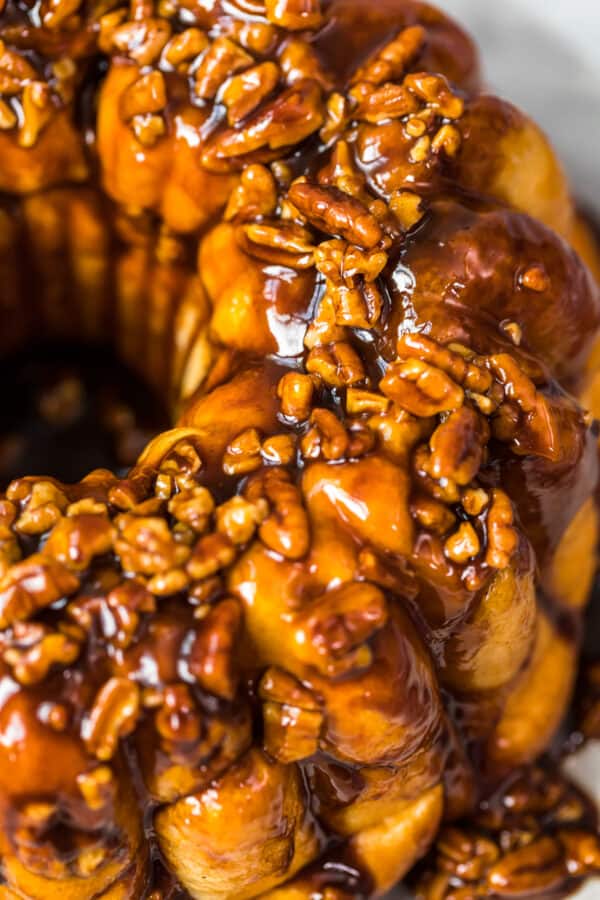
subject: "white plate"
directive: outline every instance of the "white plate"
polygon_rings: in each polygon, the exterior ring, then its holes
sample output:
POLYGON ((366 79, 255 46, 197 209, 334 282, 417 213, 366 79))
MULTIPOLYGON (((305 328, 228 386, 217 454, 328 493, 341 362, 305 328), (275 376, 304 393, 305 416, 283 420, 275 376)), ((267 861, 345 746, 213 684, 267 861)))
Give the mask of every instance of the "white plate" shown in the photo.
MULTIPOLYGON (((437 4, 451 14, 473 34, 480 47, 485 76, 493 90, 526 110, 543 126, 557 148, 570 174, 574 191, 581 204, 600 215, 600 8, 597 0, 504 0, 500 3, 492 3, 487 0, 437 0, 437 4)), ((566 768, 569 774, 600 802, 600 743, 590 745, 568 761, 566 768)), ((594 879, 572 896, 573 900, 600 900, 600 879, 594 879)), ((403 889, 397 889, 386 900, 411 900, 403 889)))

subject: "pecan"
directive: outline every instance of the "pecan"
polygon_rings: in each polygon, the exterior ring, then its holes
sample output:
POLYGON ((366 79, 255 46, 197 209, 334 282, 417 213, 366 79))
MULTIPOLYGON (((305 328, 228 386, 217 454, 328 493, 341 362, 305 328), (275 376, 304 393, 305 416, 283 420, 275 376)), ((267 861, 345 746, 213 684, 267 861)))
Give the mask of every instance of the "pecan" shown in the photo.
POLYGON ((600 837, 596 834, 578 829, 559 830, 557 835, 564 849, 567 869, 570 875, 580 878, 596 872, 600 872, 600 837))
POLYGON ((77 776, 77 785, 89 809, 93 811, 97 811, 111 805, 115 797, 117 788, 114 774, 109 766, 101 765, 87 773, 83 773, 77 776))
POLYGON ((63 518, 52 530, 45 545, 44 552, 63 564, 67 568, 77 572, 82 571, 88 568, 92 559, 110 552, 113 546, 116 536, 116 530, 105 514, 90 514, 84 513, 63 518))
POLYGON ((124 54, 134 61, 141 67, 150 66, 156 62, 171 37, 171 25, 163 18, 146 18, 141 21, 131 21, 114 28, 112 21, 106 23, 105 40, 110 40, 112 47, 124 54))
POLYGON ((164 109, 167 103, 166 87, 163 74, 156 70, 152 70, 129 85, 122 95, 119 102, 120 113, 124 121, 128 121, 138 115, 145 115, 159 112, 164 109))
POLYGON ((445 543, 444 548, 446 556, 454 562, 459 564, 463 564, 479 555, 481 544, 477 533, 471 524, 467 522, 463 522, 455 533, 449 537, 445 543))
POLYGON ((356 388, 348 388, 346 395, 346 410, 349 415, 359 415, 365 413, 375 414, 380 413, 386 413, 390 406, 390 400, 380 394, 356 388))
POLYGON ((186 71, 189 63, 194 60, 207 49, 209 42, 208 38, 205 32, 195 27, 190 27, 172 37, 165 47, 163 53, 164 58, 168 63, 179 71, 186 71))
POLYGON ((243 225, 238 231, 238 237, 241 237, 240 244, 246 252, 255 257, 275 265, 283 265, 295 269, 308 269, 312 267, 314 258, 314 247, 312 236, 308 230, 294 223, 280 222, 266 222, 243 225))
POLYGON ((381 250, 365 251, 340 239, 335 239, 320 243, 315 251, 315 265, 317 270, 336 285, 344 284, 350 288, 355 284, 357 278, 362 277, 368 282, 374 282, 383 271, 388 261, 388 254, 381 250))
POLYGON ((33 685, 43 680, 54 665, 68 665, 74 662, 80 654, 80 644, 61 632, 53 632, 42 626, 34 630, 34 634, 30 638, 31 628, 26 626, 19 629, 18 624, 15 628, 13 643, 3 654, 4 661, 11 666, 15 678, 23 685, 33 685))
POLYGON ((168 506, 169 511, 177 521, 186 525, 199 534, 206 532, 215 507, 213 498, 209 490, 202 486, 196 486, 182 491, 170 500, 168 506))
POLYGON ((441 75, 436 75, 425 72, 408 74, 404 81, 405 86, 418 97, 426 102, 428 106, 445 118, 452 119, 459 119, 464 111, 464 101, 452 91, 446 78, 441 75))
POLYGON ((197 477, 203 466, 202 460, 197 449, 191 441, 184 439, 176 443, 163 458, 160 465, 160 472, 171 476, 180 490, 190 489, 196 486, 197 477))
POLYGON ((20 479, 11 483, 7 489, 6 494, 7 498, 13 502, 19 504, 21 512, 14 526, 17 531, 22 534, 33 535, 43 534, 55 525, 68 505, 68 501, 63 491, 51 480, 20 479))
POLYGON ((233 76, 226 82, 220 96, 221 101, 227 109, 227 119, 230 125, 235 125, 256 109, 264 98, 268 96, 278 83, 280 75, 279 67, 273 61, 266 61, 245 70, 241 73, 233 76))
POLYGON ((67 20, 76 13, 82 4, 82 0, 48 0, 40 5, 42 13, 41 18, 44 27, 52 30, 61 28, 67 20))
POLYGON ((433 478, 439 480, 445 478, 450 479, 461 485, 467 485, 474 479, 482 464, 484 450, 490 435, 489 428, 483 418, 469 407, 465 406, 450 414, 446 420, 436 428, 430 439, 431 454, 428 472, 433 478))
POLYGON ((289 372, 281 378, 278 384, 277 392, 281 402, 281 412, 285 417, 295 421, 304 421, 309 417, 314 393, 314 381, 309 375, 295 372, 289 372))
POLYGON ((200 580, 213 575, 230 565, 236 557, 236 548, 226 536, 216 533, 201 538, 195 546, 186 567, 188 573, 194 580, 200 580))
POLYGON ((320 136, 323 143, 328 145, 333 141, 340 137, 349 121, 351 116, 351 105, 348 98, 344 95, 337 92, 332 92, 327 99, 325 121, 320 132, 320 136))
POLYGON ((75 592, 79 586, 79 580, 65 567, 58 562, 41 554, 33 554, 25 560, 12 566, 0 580, 0 628, 5 628, 14 623, 28 618, 38 610, 48 606, 58 600, 75 592))
POLYGON ((253 503, 240 496, 234 496, 216 509, 216 521, 217 531, 227 537, 233 544, 241 545, 249 542, 256 530, 268 513, 268 505, 264 500, 253 503))
POLYGON ((242 168, 248 154, 259 152, 262 159, 273 159, 274 152, 297 144, 319 129, 324 122, 323 101, 320 85, 312 79, 304 79, 290 86, 268 104, 250 116, 243 127, 218 130, 206 143, 201 159, 203 166, 212 171, 228 171, 242 168))
POLYGON ((426 33, 422 26, 418 25, 406 28, 399 32, 397 36, 374 55, 366 64, 355 72, 352 79, 353 83, 364 81, 377 85, 401 78, 419 55, 425 43, 426 33))
POLYGON ((345 457, 349 451, 350 439, 345 427, 335 414, 330 410, 316 408, 312 413, 310 419, 312 427, 301 441, 301 448, 303 455, 307 458, 315 459, 322 456, 330 460, 339 460, 345 457))
POLYGON ((442 370, 418 359, 412 359, 405 362, 394 363, 388 368, 388 372, 379 385, 381 391, 406 411, 418 417, 427 417, 458 409, 464 404, 464 390, 442 370))
POLYGON ((161 745, 164 752, 171 756, 174 754, 174 745, 179 743, 188 744, 198 741, 202 733, 202 724, 200 712, 192 694, 188 686, 184 684, 176 684, 167 686, 163 693, 162 703, 155 716, 155 727, 162 740, 161 745))
POLYGON ((427 496, 421 495, 414 499, 411 505, 411 512, 420 525, 427 530, 439 535, 444 535, 452 528, 456 521, 456 518, 452 511, 444 504, 427 496))
POLYGON ((319 83, 326 91, 331 89, 332 85, 331 80, 324 70, 317 54, 313 47, 306 40, 299 38, 291 38, 285 44, 279 57, 279 64, 288 84, 292 84, 305 78, 309 78, 319 83))
POLYGON ((418 195, 411 191, 405 190, 398 190, 393 192, 390 198, 390 207, 404 231, 409 231, 422 220, 424 214, 423 201, 418 195))
POLYGON ((487 526, 487 545, 486 560, 487 564, 493 568, 502 569, 507 566, 518 545, 518 536, 514 524, 514 516, 512 504, 505 492, 496 488, 491 491, 491 503, 488 509, 486 518, 487 526))
POLYGON ((275 212, 277 204, 277 188, 275 180, 269 169, 260 165, 250 165, 242 172, 239 183, 230 196, 224 215, 225 221, 239 220, 243 221, 270 215, 275 212))
POLYGON ((379 87, 374 87, 368 83, 362 83, 355 86, 350 93, 355 105, 352 111, 352 117, 359 120, 374 124, 393 119, 402 118, 419 110, 419 103, 415 96, 405 86, 392 83, 386 83, 379 87))
POLYGON ((249 428, 236 437, 227 447, 223 459, 223 471, 229 475, 235 475, 246 474, 260 467, 262 463, 261 450, 261 437, 255 428, 249 428))
POLYGON ((82 725, 82 737, 88 751, 102 761, 107 761, 114 756, 120 739, 132 733, 137 723, 140 711, 140 696, 138 686, 126 678, 112 677, 99 691, 94 701, 92 709, 82 725))
POLYGON ((265 462, 272 465, 283 466, 289 465, 296 459, 296 440, 294 436, 289 434, 279 434, 267 439, 262 443, 261 452, 263 458, 265 462))
POLYGON ((431 148, 434 153, 439 153, 443 151, 449 158, 455 157, 461 145, 462 139, 460 131, 454 126, 449 124, 445 124, 438 130, 434 136, 431 144, 431 148))
POLYGON ((242 617, 242 608, 237 600, 229 598, 219 602, 216 606, 212 608, 200 623, 189 654, 188 663, 189 671, 197 680, 203 689, 212 694, 227 700, 233 700, 237 691, 239 674, 237 670, 235 648, 241 631, 242 617))
POLYGON ((309 352, 306 362, 306 368, 308 372, 319 376, 328 386, 340 388, 356 384, 365 379, 365 373, 361 359, 350 343, 342 342, 336 342, 329 345, 314 348, 309 352))
POLYGON ((266 13, 268 20, 277 26, 290 30, 315 30, 319 28, 324 20, 321 8, 321 0, 265 0, 266 13))
POLYGON ((487 884, 490 890, 500 897, 516 897, 535 891, 545 891, 549 893, 561 886, 569 878, 560 844, 550 836, 540 838, 527 846, 517 849, 503 857, 498 863, 489 870, 487 877, 487 884))
POLYGON ((153 575, 166 572, 184 564, 190 555, 189 548, 177 543, 165 520, 157 517, 137 517, 130 514, 123 514, 116 519, 119 532, 115 545, 115 550, 125 571, 146 575, 153 575))
POLYGON ((473 392, 484 393, 492 387, 492 379, 489 372, 481 366, 473 353, 467 348, 463 348, 456 344, 445 347, 424 335, 407 333, 400 337, 397 344, 397 352, 400 359, 418 359, 436 366, 451 376, 453 380, 465 388, 473 392))
POLYGON ((410 151, 409 157, 410 163, 422 163, 427 161, 430 155, 431 149, 431 137, 425 135, 417 140, 410 151))
POLYGON ((247 498, 254 502, 263 497, 268 500, 271 507, 271 514, 260 524, 259 535, 262 542, 270 549, 289 559, 300 559, 308 552, 310 541, 310 533, 308 517, 302 502, 302 497, 299 489, 291 480, 289 473, 283 468, 269 468, 250 483, 245 491, 247 498))
POLYGON ((344 193, 336 187, 325 187, 305 182, 294 182, 288 193, 289 199, 309 222, 324 232, 341 236, 350 242, 366 249, 373 249, 383 239, 383 232, 377 220, 360 201, 344 193))
POLYGON ((466 489, 462 496, 461 503, 467 515, 475 517, 481 514, 487 506, 489 502, 489 495, 481 488, 466 489))
POLYGON ((275 758, 285 764, 308 758, 317 751, 324 717, 316 698, 292 676, 280 669, 270 668, 264 675, 259 686, 259 695, 263 702, 264 740, 265 749, 275 758))

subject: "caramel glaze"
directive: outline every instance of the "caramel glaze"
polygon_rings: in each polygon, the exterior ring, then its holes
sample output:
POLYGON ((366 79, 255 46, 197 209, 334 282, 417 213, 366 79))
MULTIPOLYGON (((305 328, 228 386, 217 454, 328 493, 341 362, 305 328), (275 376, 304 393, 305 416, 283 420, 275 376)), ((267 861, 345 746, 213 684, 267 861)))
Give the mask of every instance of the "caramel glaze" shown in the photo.
MULTIPOLYGON (((37 475, 13 481, 0 504, 2 665, 0 685, 0 898, 52 896, 134 898, 195 898, 368 898, 386 891, 424 854, 440 824, 470 814, 485 796, 492 812, 519 765, 531 765, 552 741, 571 695, 596 535, 597 435, 574 397, 582 391, 600 323, 599 289, 569 242, 582 249, 567 185, 543 135, 511 105, 479 92, 476 52, 463 32, 428 5, 409 1, 232 0, 154 4, 31 7, 8 0, 0 18, 1 66, 11 84, 0 137, 0 254, 5 354, 27 344, 40 328, 59 339, 106 341, 172 406, 176 428, 155 437, 126 478, 99 469, 72 486, 37 475)), ((576 841, 562 836, 550 847, 556 892, 599 867, 594 822, 578 807, 576 841)), ((481 875, 488 891, 516 873, 490 849, 481 875)), ((532 876, 526 890, 543 897, 547 884, 532 876)), ((551 792, 544 815, 571 789, 551 792)))

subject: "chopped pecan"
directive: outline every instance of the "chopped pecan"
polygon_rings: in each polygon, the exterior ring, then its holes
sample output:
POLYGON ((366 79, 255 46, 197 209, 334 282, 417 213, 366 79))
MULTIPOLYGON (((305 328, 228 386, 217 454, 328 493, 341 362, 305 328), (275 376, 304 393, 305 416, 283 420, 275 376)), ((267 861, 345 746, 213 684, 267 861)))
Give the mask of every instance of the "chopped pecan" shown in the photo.
POLYGON ((232 563, 236 557, 237 552, 235 547, 226 535, 215 533, 201 538, 195 546, 186 567, 187 572, 193 579, 198 580, 204 579, 215 574, 232 563))
POLYGON ((150 66, 156 62, 171 37, 171 26, 167 20, 160 18, 146 18, 140 21, 129 21, 113 29, 113 21, 106 22, 105 40, 110 40, 112 47, 124 54, 137 63, 142 67, 150 66))
POLYGON ((462 522, 456 532, 447 539, 444 546, 444 550, 447 557, 457 564, 463 564, 477 556, 481 549, 481 543, 476 531, 471 524, 467 522, 462 522))
POLYGON ((167 686, 163 693, 162 703, 155 715, 155 727, 162 740, 161 745, 164 752, 173 756, 174 745, 179 743, 188 744, 198 741, 202 733, 202 723, 200 711, 188 686, 184 684, 176 684, 167 686))
POLYGON ((250 116, 243 127, 219 130, 207 141, 201 157, 202 165, 212 171, 229 171, 242 168, 249 154, 259 153, 261 159, 273 159, 283 148, 296 145, 320 128, 324 120, 323 99, 320 85, 312 79, 304 79, 293 84, 269 103, 250 116))
POLYGON ((390 198, 390 207, 404 231, 408 231, 420 222, 424 215, 424 211, 423 202, 420 196, 411 191, 405 190, 396 190, 390 198))
POLYGON ((296 459, 296 441, 295 436, 288 434, 279 434, 267 439, 263 441, 261 450, 262 456, 265 462, 272 465, 283 466, 289 465, 296 459))
POLYGON ((309 78, 318 82, 326 90, 330 90, 332 85, 331 80, 324 70, 318 55, 312 45, 302 38, 290 38, 285 44, 279 56, 279 64, 288 84, 292 84, 304 78, 309 78))
POLYGON ((560 887, 568 878, 561 846, 554 838, 547 836, 539 839, 506 855, 488 871, 487 884, 490 890, 500 897, 516 897, 535 891, 546 891, 550 893, 560 887))
POLYGON ((195 81, 195 94, 202 99, 213 99, 225 81, 235 73, 252 66, 254 59, 242 47, 227 37, 219 37, 209 46, 194 73, 195 81))
POLYGON ((383 231, 377 220, 360 201, 344 193, 336 187, 327 187, 300 181, 293 184, 287 195, 293 204, 312 225, 329 234, 341 236, 350 242, 366 249, 372 249, 382 241, 383 231))
POLYGON ((115 797, 117 788, 115 776, 111 768, 105 765, 101 765, 89 772, 80 774, 77 778, 77 785, 89 809, 95 812, 112 804, 115 797))
POLYGON ((79 588, 79 580, 62 564, 42 554, 33 554, 25 560, 12 566, 0 580, 0 628, 5 628, 16 622, 26 620, 38 610, 48 606, 58 600, 74 593, 79 588))
POLYGON ((190 554, 189 548, 177 542, 164 519, 156 517, 139 517, 129 514, 123 514, 116 519, 119 532, 115 545, 115 551, 119 556, 124 570, 135 574, 152 575, 163 573, 181 566, 186 562, 190 554))
POLYGON ((297 486, 293 483, 289 474, 285 469, 274 467, 266 470, 248 484, 245 494, 253 503, 262 497, 267 499, 271 507, 271 514, 260 524, 259 537, 268 548, 289 559, 299 559, 307 554, 310 542, 310 532, 308 516, 302 502, 302 496, 297 486))
POLYGON ((500 489, 496 488, 491 491, 491 503, 487 511, 486 519, 487 525, 487 544, 486 563, 493 568, 502 569, 507 566, 518 545, 518 535, 514 525, 514 514, 511 502, 506 493, 500 489))
POLYGON ((295 421, 304 421, 309 417, 314 393, 314 382, 311 376, 296 372, 289 372, 281 378, 278 384, 277 392, 281 402, 281 412, 285 417, 295 421))
POLYGON ((314 260, 314 245, 312 236, 308 230, 294 223, 282 222, 272 223, 268 221, 243 225, 238 231, 243 249, 251 255, 275 265, 282 265, 301 270, 311 268, 314 260))
POLYGON ((550 280, 546 271, 542 264, 534 264, 526 269, 519 277, 519 283, 527 289, 537 293, 542 293, 548 290, 550 286, 550 280))
POLYGON ((234 496, 216 509, 216 521, 217 531, 229 538, 233 544, 241 545, 250 541, 256 530, 268 513, 268 505, 264 499, 253 503, 240 496, 234 496))
POLYGON ((342 342, 337 342, 326 346, 316 347, 309 352, 306 362, 306 368, 308 372, 319 376, 328 386, 341 388, 359 383, 365 379, 365 372, 361 359, 350 343, 342 342))
POLYGON ((163 55, 165 60, 179 71, 186 71, 189 63, 194 60, 207 49, 209 42, 208 38, 205 32, 195 27, 191 27, 173 36, 164 48, 163 55))
POLYGON ((23 685, 31 685, 42 681, 54 665, 68 665, 75 661, 79 655, 81 648, 79 643, 60 631, 53 631, 43 626, 19 625, 15 625, 12 645, 3 654, 4 661, 11 667, 15 678, 23 685))
POLYGON ((316 698, 292 676, 280 669, 270 668, 264 675, 259 686, 259 695, 263 702, 264 742, 265 749, 275 758, 285 764, 308 758, 317 751, 324 717, 316 698))
POLYGON ((120 99, 120 112, 123 119, 128 122, 135 116, 156 113, 164 109, 167 103, 166 87, 163 74, 157 70, 152 70, 135 81, 125 90, 120 99))
POLYGON ((82 736, 88 751, 102 761, 106 761, 112 758, 116 752, 119 740, 132 733, 137 723, 140 712, 140 695, 138 686, 126 678, 112 677, 99 691, 94 701, 92 709, 82 724, 82 736))
POLYGON ((340 460, 348 454, 350 446, 350 437, 345 427, 336 415, 330 410, 317 408, 313 410, 310 418, 311 428, 301 441, 301 451, 306 458, 315 459, 321 456, 329 460, 340 460))
POLYGON ((427 472, 437 480, 445 478, 450 479, 461 485, 467 485, 475 478, 482 464, 484 451, 490 435, 489 427, 482 416, 469 407, 464 406, 449 415, 447 419, 438 426, 430 438, 431 456, 427 472))
POLYGON ((431 145, 432 151, 436 153, 444 152, 449 158, 455 157, 459 150, 462 142, 462 137, 460 132, 457 127, 446 123, 436 133, 433 138, 431 145))
POLYGON ((442 370, 418 359, 413 359, 392 364, 379 386, 381 391, 403 409, 418 417, 430 417, 440 413, 458 409, 464 404, 464 390, 442 370))
POLYGON ((67 568, 79 573, 88 568, 92 559, 110 552, 113 546, 117 532, 113 525, 105 514, 93 514, 84 513, 65 517, 58 522, 49 535, 44 548, 44 552, 63 564, 67 568))
POLYGON ((400 359, 419 359, 441 369, 449 375, 460 385, 473 392, 484 393, 492 387, 492 379, 489 372, 480 364, 477 358, 468 348, 461 348, 455 344, 446 347, 424 335, 407 333, 400 337, 397 344, 397 352, 400 359), (462 353, 457 352, 461 349, 462 353))
POLYGON ((227 700, 233 700, 237 691, 239 678, 235 650, 242 623, 242 608, 238 601, 230 597, 221 601, 209 611, 200 623, 189 654, 188 667, 190 672, 197 680, 203 689, 212 694, 227 700))
POLYGON ((411 505, 411 512, 420 525, 427 530, 442 536, 446 534, 454 525, 456 521, 456 517, 452 511, 444 504, 436 500, 424 495, 419 495, 413 501, 411 505))
POLYGON ((195 532, 200 534, 206 531, 215 507, 213 498, 209 490, 201 485, 183 490, 169 501, 168 507, 169 511, 177 521, 188 526, 195 532))
POLYGON ((261 439, 257 429, 249 428, 236 437, 227 447, 223 459, 223 469, 226 474, 231 475, 246 474, 255 470, 262 465, 261 446, 261 439))
POLYGON ((227 109, 227 119, 230 125, 235 125, 256 109, 265 97, 269 95, 279 82, 280 74, 279 68, 273 61, 267 61, 246 69, 238 75, 234 75, 226 82, 220 95, 220 99, 227 109))
POLYGON ((444 76, 423 72, 406 75, 404 82, 405 86, 418 97, 427 103, 429 107, 434 109, 445 118, 452 119, 459 119, 464 111, 464 101, 452 91, 448 82, 444 76))
POLYGON ((399 32, 397 36, 376 53, 366 64, 355 72, 352 79, 353 83, 358 83, 364 81, 377 85, 403 77, 408 67, 413 64, 423 48, 427 36, 423 26, 417 25, 406 28, 399 32))
POLYGON ((233 191, 229 199, 224 215, 226 221, 238 220, 243 221, 265 216, 269 216, 274 213, 277 205, 277 187, 274 177, 267 167, 259 165, 250 165, 242 172, 239 183, 233 191))
POLYGON ((419 110, 419 103, 415 95, 404 86, 391 83, 382 84, 379 88, 367 83, 359 83, 349 92, 355 104, 352 113, 353 118, 374 124, 393 119, 402 118, 419 110))
POLYGON ((54 482, 50 480, 40 480, 23 478, 11 483, 7 489, 6 494, 8 499, 18 505, 21 511, 14 527, 20 534, 35 535, 41 534, 52 528, 61 517, 68 505, 68 500, 61 488, 54 482))
POLYGON ((324 21, 321 6, 321 0, 265 0, 266 15, 269 21, 278 26, 290 30, 317 30, 324 21))

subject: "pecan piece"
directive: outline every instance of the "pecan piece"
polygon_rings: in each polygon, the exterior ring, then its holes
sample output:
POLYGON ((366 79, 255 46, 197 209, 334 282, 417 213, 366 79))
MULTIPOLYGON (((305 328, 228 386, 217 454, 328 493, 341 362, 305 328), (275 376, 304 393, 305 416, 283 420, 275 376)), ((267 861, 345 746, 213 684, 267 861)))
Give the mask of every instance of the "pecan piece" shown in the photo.
POLYGON ((568 878, 564 857, 560 844, 550 836, 542 837, 530 844, 515 850, 505 856, 488 871, 487 884, 490 890, 500 897, 518 897, 531 892, 552 891, 558 889, 568 878))
POLYGON ((405 362, 394 363, 390 366, 386 375, 380 383, 380 390, 402 408, 415 416, 425 418, 444 412, 459 409, 464 403, 464 391, 444 371, 418 359, 412 359, 405 362))
POLYGON ((220 172, 243 168, 247 155, 257 152, 261 159, 273 159, 281 149, 297 144, 319 129, 324 121, 323 99, 320 85, 312 79, 303 79, 288 88, 267 105, 253 114, 241 129, 231 128, 217 131, 206 143, 201 159, 202 165, 209 170, 220 172))
POLYGON ((229 199, 224 215, 225 221, 240 220, 249 220, 270 215, 275 212, 277 204, 277 188, 275 180, 269 169, 261 165, 250 165, 242 173, 239 183, 233 191, 229 199))
POLYGON ((132 733, 137 723, 140 712, 140 693, 137 685, 126 678, 113 677, 101 688, 96 697, 92 709, 82 724, 82 737, 88 751, 102 761, 107 761, 114 756, 120 739, 132 733))
POLYGON ((326 346, 316 347, 309 352, 306 362, 306 368, 308 372, 319 376, 327 384, 332 387, 344 387, 356 384, 365 379, 365 372, 361 359, 350 343, 343 342, 336 342, 326 346))
POLYGON ((369 250, 374 248, 383 239, 383 231, 376 218, 360 201, 344 193, 336 187, 326 187, 306 182, 297 182, 292 185, 288 194, 289 199, 309 222, 324 232, 339 235, 352 243, 369 250))
POLYGON ((308 552, 310 541, 310 530, 308 517, 302 502, 302 496, 300 490, 292 481, 288 472, 281 468, 270 468, 248 484, 245 493, 249 500, 255 502, 262 497, 268 500, 272 511, 259 527, 259 537, 266 546, 288 559, 300 559, 308 552))
POLYGON ((203 689, 212 694, 227 700, 233 700, 237 691, 239 676, 236 665, 235 648, 241 631, 242 615, 242 608, 237 600, 229 598, 219 602, 216 606, 212 608, 200 623, 189 654, 188 663, 189 671, 197 680, 203 689))
POLYGON ((221 92, 220 99, 227 109, 227 119, 230 125, 235 125, 258 107, 264 98, 268 96, 278 83, 280 75, 279 67, 273 61, 267 61, 247 69, 241 73, 230 78, 221 92))
POLYGON ((79 588, 79 580, 62 564, 42 554, 33 554, 23 561, 12 566, 0 581, 0 628, 5 628, 16 622, 28 619, 32 614, 62 598, 74 593, 79 588))
POLYGON ((321 8, 321 0, 265 0, 266 14, 270 22, 277 26, 290 30, 315 30, 320 27, 324 20, 321 8))
POLYGON ((407 68, 412 65, 424 46, 426 35, 425 29, 419 25, 415 25, 404 29, 391 41, 375 54, 366 64, 355 72, 352 79, 353 84, 363 81, 376 85, 399 79, 404 75, 407 68))

